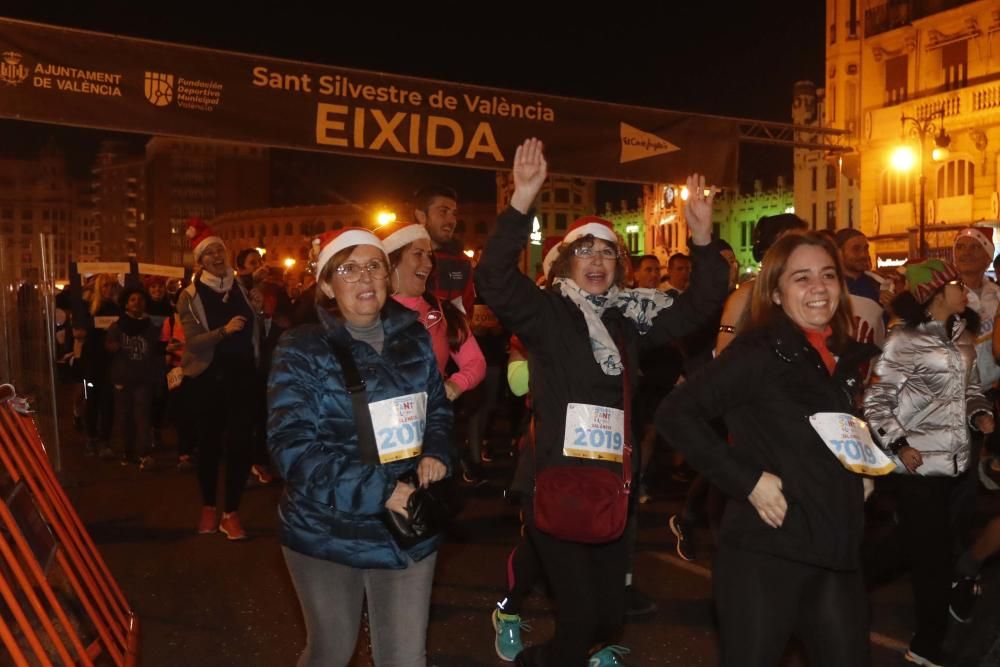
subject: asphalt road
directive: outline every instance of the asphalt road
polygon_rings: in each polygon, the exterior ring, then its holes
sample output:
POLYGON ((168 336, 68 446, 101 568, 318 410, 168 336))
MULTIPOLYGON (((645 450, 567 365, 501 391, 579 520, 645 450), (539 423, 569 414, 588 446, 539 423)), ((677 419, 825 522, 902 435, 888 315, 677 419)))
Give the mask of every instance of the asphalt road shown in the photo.
MULTIPOLYGON (((306 639, 302 618, 276 539, 276 504, 280 494, 279 485, 248 488, 240 514, 252 540, 230 543, 221 534, 202 536, 194 533, 200 506, 194 474, 173 468, 175 453, 170 447, 154 453, 162 467, 152 472, 82 457, 82 437, 63 424, 64 479, 70 495, 142 624, 142 664, 149 666, 293 665, 306 639)), ((517 512, 501 495, 511 469, 510 459, 488 464, 489 484, 469 490, 466 506, 439 555, 428 640, 429 664, 447 667, 504 664, 494 655, 490 610, 505 591, 506 557, 518 534, 517 512)), ((693 564, 677 559, 666 520, 679 506, 683 487, 671 482, 641 512, 635 584, 660 603, 658 612, 627 624, 620 643, 631 649, 628 665, 715 665, 718 657, 710 596, 711 552, 705 548, 693 564)), ((913 619, 908 581, 905 577, 873 593, 872 665, 900 665, 913 619)), ((974 625, 953 627, 952 648, 964 657, 960 664, 1000 664, 983 658, 1000 628, 1000 594, 1000 567, 987 571, 985 597, 974 625)), ((551 604, 539 590, 522 615, 534 628, 524 635, 527 644, 549 637, 553 627, 551 604)), ((783 664, 806 664, 793 647, 783 664)), ((355 665, 367 664, 365 650, 359 650, 355 665)), ((706 530, 698 535, 703 544, 711 542, 706 530)))

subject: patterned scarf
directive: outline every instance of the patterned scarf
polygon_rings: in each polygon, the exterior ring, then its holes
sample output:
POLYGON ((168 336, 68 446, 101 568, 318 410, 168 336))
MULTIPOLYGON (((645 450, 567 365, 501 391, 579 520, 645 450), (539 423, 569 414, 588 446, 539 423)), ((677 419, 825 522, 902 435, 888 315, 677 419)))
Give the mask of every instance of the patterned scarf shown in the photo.
POLYGON ((674 297, 653 288, 621 289, 613 285, 604 295, 593 295, 579 287, 574 281, 568 278, 558 278, 553 283, 563 295, 571 300, 578 306, 585 317, 594 358, 606 375, 621 375, 623 367, 619 351, 601 318, 604 312, 609 308, 615 308, 635 324, 640 334, 646 334, 652 326, 653 319, 663 310, 672 306, 674 297))

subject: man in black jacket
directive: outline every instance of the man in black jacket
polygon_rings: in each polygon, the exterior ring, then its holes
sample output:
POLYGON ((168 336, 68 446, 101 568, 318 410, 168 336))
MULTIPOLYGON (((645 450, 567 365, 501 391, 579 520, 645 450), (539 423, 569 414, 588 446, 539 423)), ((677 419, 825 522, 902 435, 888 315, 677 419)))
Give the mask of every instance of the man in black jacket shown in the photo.
POLYGON ((463 254, 461 244, 453 235, 457 225, 457 195, 454 189, 444 186, 431 186, 420 189, 416 194, 414 216, 415 220, 426 227, 435 253, 435 267, 427 282, 428 288, 438 299, 451 301, 467 314, 472 312, 475 297, 474 293, 472 265, 469 259, 463 254))

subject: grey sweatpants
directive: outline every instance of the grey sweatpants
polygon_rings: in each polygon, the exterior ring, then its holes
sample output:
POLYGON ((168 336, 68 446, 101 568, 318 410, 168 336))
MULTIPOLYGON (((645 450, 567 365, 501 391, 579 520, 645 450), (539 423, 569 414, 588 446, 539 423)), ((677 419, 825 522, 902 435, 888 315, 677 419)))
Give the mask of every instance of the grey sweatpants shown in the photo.
POLYGON ((436 557, 436 552, 402 570, 380 569, 359 569, 304 555, 283 547, 282 551, 302 608, 307 632, 307 644, 297 663, 299 667, 340 667, 348 664, 357 642, 364 600, 367 596, 373 659, 377 667, 426 667, 426 641, 430 601, 436 557))

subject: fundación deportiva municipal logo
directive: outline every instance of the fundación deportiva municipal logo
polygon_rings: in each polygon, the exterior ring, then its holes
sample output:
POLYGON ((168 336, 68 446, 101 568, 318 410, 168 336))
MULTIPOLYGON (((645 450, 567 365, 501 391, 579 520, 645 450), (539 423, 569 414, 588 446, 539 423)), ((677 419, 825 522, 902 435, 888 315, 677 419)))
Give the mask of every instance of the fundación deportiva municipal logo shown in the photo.
POLYGON ((146 99, 155 106, 161 107, 169 105, 173 99, 174 95, 174 76, 170 74, 161 73, 146 71, 144 79, 144 91, 146 99))
POLYGON ((14 51, 5 51, 2 55, 2 62, 0 62, 0 81, 11 86, 17 85, 25 81, 29 74, 28 68, 22 64, 22 55, 14 51))

